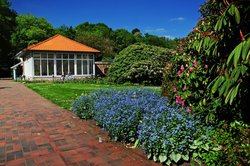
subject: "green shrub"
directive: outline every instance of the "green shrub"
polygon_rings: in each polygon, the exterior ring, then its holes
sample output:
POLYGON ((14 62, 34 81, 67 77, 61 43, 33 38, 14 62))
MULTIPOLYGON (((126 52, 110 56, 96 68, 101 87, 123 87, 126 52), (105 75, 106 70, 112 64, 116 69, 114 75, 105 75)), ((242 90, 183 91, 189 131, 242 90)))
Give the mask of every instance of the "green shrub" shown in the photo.
POLYGON ((229 124, 222 122, 219 124, 215 130, 211 130, 210 133, 211 137, 210 138, 210 143, 209 147, 212 147, 211 146, 217 150, 215 151, 211 151, 209 150, 202 153, 199 153, 199 156, 194 157, 199 158, 203 161, 200 163, 204 163, 208 165, 214 165, 216 162, 216 165, 226 165, 230 166, 241 165, 249 165, 250 163, 250 126, 239 121, 236 121, 229 124), (219 149, 217 148, 220 147, 219 149))
POLYGON ((141 83, 145 82, 149 84, 157 84, 157 85, 161 84, 162 78, 162 71, 168 61, 168 59, 172 56, 173 52, 172 50, 155 46, 143 44, 138 43, 138 44, 131 45, 123 50, 116 56, 114 61, 111 65, 109 73, 111 80, 117 83, 131 82, 134 83, 141 83))
POLYGON ((72 111, 81 118, 84 119, 89 119, 93 117, 93 115, 94 107, 93 109, 94 103, 94 96, 90 95, 83 95, 78 98, 78 99, 73 102, 72 107, 72 111))

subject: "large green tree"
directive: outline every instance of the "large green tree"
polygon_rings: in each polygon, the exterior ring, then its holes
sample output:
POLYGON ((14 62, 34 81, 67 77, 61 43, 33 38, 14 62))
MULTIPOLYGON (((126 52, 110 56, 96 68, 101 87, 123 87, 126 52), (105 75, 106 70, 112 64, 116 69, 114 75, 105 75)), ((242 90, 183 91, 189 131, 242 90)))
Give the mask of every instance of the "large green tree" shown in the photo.
POLYGON ((6 0, 0 0, 0 44, 0 77, 5 77, 10 76, 10 67, 12 64, 11 48, 10 37, 12 32, 15 27, 15 21, 16 13, 15 11, 10 9, 10 2, 6 0))
POLYGON ((114 43, 114 52, 118 53, 122 50, 130 45, 135 43, 136 41, 136 40, 135 36, 131 33, 124 29, 118 29, 112 32, 112 36, 111 37, 114 43))
POLYGON ((97 58, 97 60, 101 60, 102 58, 111 59, 114 57, 113 48, 113 44, 110 38, 112 29, 110 28, 106 25, 102 23, 93 24, 86 22, 84 23, 79 25, 75 28, 76 30, 76 34, 75 39, 79 42, 85 44, 101 51, 101 53, 97 58))
POLYGON ((54 30, 51 24, 44 18, 39 18, 29 14, 27 15, 18 15, 16 18, 16 22, 17 26, 14 33, 12 34, 11 39, 12 45, 18 50, 20 50, 28 46, 29 45, 34 44, 41 41, 46 39, 54 35, 54 30))
POLYGON ((60 34, 64 36, 74 40, 75 38, 76 31, 75 30, 72 26, 69 27, 65 25, 63 25, 59 27, 54 29, 55 30, 55 34, 60 34))

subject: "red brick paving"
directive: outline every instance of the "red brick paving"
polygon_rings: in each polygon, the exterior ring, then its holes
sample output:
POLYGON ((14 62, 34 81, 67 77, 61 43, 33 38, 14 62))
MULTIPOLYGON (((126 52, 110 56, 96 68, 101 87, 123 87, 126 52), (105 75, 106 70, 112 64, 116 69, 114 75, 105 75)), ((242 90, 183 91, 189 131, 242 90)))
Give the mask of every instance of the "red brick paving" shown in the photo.
POLYGON ((106 133, 96 126, 94 121, 83 121, 78 118, 71 112, 63 109, 46 100, 26 87, 21 83, 5 80, 0 80, 0 166, 62 166, 66 165, 79 166, 90 166, 99 165, 103 166, 107 165, 122 166, 144 166, 159 165, 151 161, 147 160, 141 150, 135 149, 127 149, 120 143, 104 141, 100 143, 98 140, 100 136, 106 140, 108 139, 107 133, 106 133))

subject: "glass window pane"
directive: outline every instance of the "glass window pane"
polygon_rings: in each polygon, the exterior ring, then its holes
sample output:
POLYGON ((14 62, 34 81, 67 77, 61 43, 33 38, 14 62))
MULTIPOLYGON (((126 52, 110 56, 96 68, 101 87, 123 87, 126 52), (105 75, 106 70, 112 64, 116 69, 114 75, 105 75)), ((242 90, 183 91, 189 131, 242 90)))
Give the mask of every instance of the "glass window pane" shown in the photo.
POLYGON ((93 61, 91 61, 93 60, 89 61, 89 74, 93 74, 93 61))
POLYGON ((53 75, 54 73, 54 61, 52 60, 48 60, 49 74, 49 75, 53 75))
POLYGON ((41 61, 42 63, 42 75, 47 75, 47 60, 43 60, 41 61))
POLYGON ((69 73, 70 75, 74 75, 74 60, 70 60, 69 63, 70 69, 69 73))
POLYGON ((68 54, 63 54, 63 59, 68 59, 68 54))
POLYGON ((83 54, 83 59, 87 59, 87 55, 85 54, 83 54))
POLYGON ((82 59, 81 54, 77 54, 77 59, 82 59))
POLYGON ((60 54, 56 54, 56 58, 59 59, 63 58, 62 57, 62 55, 60 54))
POLYGON ((34 72, 35 76, 40 76, 40 60, 34 60, 34 72))
POLYGON ((48 59, 54 59, 54 54, 48 54, 48 59))
POLYGON ((46 53, 42 53, 41 56, 42 59, 47 59, 47 54, 46 53))
POLYGON ((63 60, 63 73, 64 75, 68 74, 68 60, 63 60))
POLYGON ((83 74, 87 74, 87 61, 85 60, 83 60, 83 74))
POLYGON ((82 75, 82 66, 81 63, 82 65, 81 60, 77 60, 77 75, 82 75))
POLYGON ((74 54, 69 54, 69 59, 74 59, 74 54))
POLYGON ((62 75, 62 61, 61 60, 57 60, 56 63, 57 75, 62 75))
POLYGON ((89 54, 89 59, 93 59, 93 55, 91 54, 89 54))
POLYGON ((33 57, 37 59, 40 59, 40 54, 39 53, 35 53, 34 55, 33 53, 33 57))

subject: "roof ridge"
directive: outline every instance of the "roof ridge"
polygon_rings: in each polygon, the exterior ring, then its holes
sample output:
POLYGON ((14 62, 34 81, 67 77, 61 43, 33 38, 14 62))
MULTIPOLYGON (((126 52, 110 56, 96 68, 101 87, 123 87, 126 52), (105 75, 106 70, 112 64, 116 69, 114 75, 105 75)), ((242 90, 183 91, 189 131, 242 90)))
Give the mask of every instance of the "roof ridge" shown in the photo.
POLYGON ((90 49, 97 51, 100 51, 96 49, 81 43, 71 39, 59 34, 56 34, 63 37, 69 40, 70 40, 75 43, 79 45, 82 45, 89 48, 90 49))
POLYGON ((22 50, 25 50, 32 49, 32 48, 42 44, 58 36, 60 36, 60 34, 57 34, 47 39, 32 45, 31 45, 26 48, 22 50))

